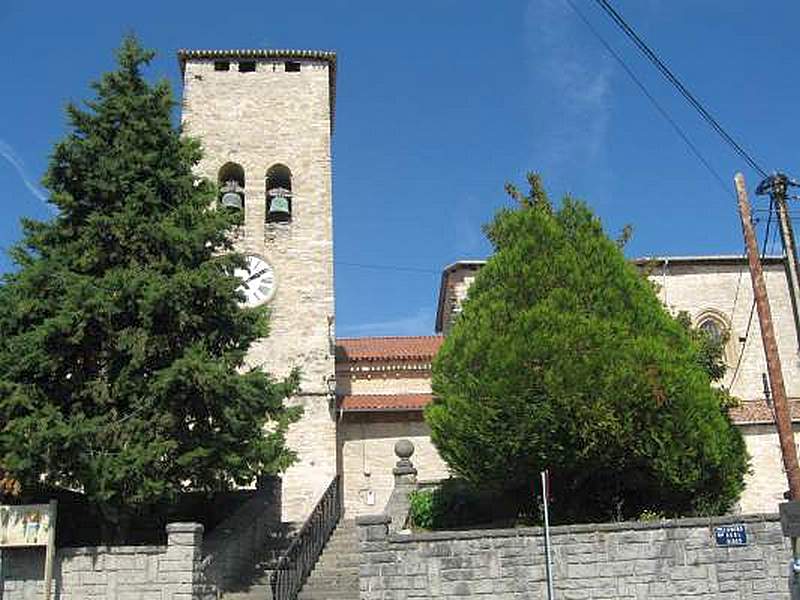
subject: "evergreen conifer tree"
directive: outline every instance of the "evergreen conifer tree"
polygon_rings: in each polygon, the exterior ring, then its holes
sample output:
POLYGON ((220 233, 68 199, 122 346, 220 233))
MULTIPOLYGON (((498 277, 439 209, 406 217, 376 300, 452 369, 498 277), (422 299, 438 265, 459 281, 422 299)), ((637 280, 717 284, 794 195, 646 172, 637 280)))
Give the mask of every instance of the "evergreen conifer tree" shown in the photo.
POLYGON ((245 367, 245 354, 253 341, 265 335, 267 316, 263 310, 241 308, 235 268, 244 266, 243 256, 233 251, 230 233, 237 217, 213 208, 215 186, 192 173, 201 156, 200 143, 182 136, 173 122, 174 101, 167 81, 149 85, 141 72, 154 56, 129 36, 117 52, 118 67, 92 86, 97 95, 82 108, 72 104, 66 108, 72 131, 54 149, 44 182, 59 213, 49 222, 24 221, 24 239, 11 251, 18 270, 5 276, 0 295, 0 465, 27 490, 40 484, 83 491, 110 521, 122 524, 136 508, 190 490, 224 490, 285 469, 294 459, 284 443, 286 428, 298 416, 282 403, 297 387, 297 373, 279 382, 257 368, 245 367))
POLYGON ((463 307, 434 363, 433 384, 436 401, 425 411, 435 444, 454 472, 474 484, 512 498, 515 509, 535 512, 533 494, 540 470, 552 470, 553 516, 561 522, 635 518, 646 511, 672 515, 720 513, 730 509, 740 496, 748 462, 743 440, 726 413, 731 400, 727 393, 711 385, 724 374, 719 350, 710 347, 706 336, 690 329, 684 317, 674 318, 664 309, 649 281, 624 257, 618 244, 608 238, 598 220, 584 204, 567 197, 560 208, 552 207, 536 174, 529 175, 530 193, 526 194, 509 185, 508 191, 520 207, 501 210, 486 230, 495 252, 476 277, 463 307))

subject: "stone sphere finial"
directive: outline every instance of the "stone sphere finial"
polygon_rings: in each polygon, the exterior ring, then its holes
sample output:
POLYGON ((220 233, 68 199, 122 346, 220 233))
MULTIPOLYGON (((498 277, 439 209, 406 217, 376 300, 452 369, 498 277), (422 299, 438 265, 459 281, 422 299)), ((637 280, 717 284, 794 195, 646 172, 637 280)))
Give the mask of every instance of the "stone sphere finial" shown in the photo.
POLYGON ((415 449, 413 444, 410 440, 402 439, 397 441, 394 447, 394 450, 397 457, 402 460, 408 460, 413 454, 415 449))

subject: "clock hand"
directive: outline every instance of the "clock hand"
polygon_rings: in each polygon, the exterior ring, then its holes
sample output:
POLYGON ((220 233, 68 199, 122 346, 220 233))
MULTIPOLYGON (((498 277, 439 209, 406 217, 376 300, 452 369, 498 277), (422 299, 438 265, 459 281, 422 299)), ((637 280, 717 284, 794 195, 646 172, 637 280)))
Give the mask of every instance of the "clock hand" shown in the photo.
POLYGON ((260 271, 257 272, 245 280, 245 283, 249 282, 259 277, 268 271, 269 270, 265 268, 260 271))

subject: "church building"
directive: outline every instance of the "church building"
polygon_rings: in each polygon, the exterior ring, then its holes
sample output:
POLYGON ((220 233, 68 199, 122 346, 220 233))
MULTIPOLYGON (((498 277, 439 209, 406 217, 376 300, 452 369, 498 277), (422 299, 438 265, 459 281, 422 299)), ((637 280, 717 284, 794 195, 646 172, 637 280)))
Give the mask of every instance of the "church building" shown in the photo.
MULTIPOLYGON (((299 459, 283 476, 282 520, 303 521, 336 476, 341 476, 347 518, 383 510, 393 486, 394 443, 405 438, 415 442, 414 462, 421 481, 436 481, 448 477, 447 467, 432 445, 422 411, 431 400, 431 363, 483 261, 460 261, 443 269, 434 335, 414 337, 336 338, 331 147, 336 101, 336 55, 330 51, 258 50, 180 50, 178 55, 183 77, 182 121, 185 133, 202 141, 204 154, 198 173, 220 184, 220 205, 243 212, 243 224, 236 233, 236 247, 248 257, 248 268, 243 276, 248 306, 268 305, 272 319, 269 338, 252 346, 248 361, 279 377, 298 366, 303 374, 300 391, 290 402, 303 408, 303 417, 291 429, 287 441, 299 459)), ((695 324, 717 335, 728 334, 726 386, 743 402, 732 414, 744 434, 753 462, 740 508, 744 512, 774 512, 786 486, 770 404, 764 401, 761 373, 766 371, 757 319, 750 319, 753 294, 744 257, 701 256, 647 259, 650 275, 658 281, 664 304, 671 311, 687 311, 695 324)), ((766 259, 765 270, 789 397, 800 398, 800 361, 791 303, 782 258, 766 259)))

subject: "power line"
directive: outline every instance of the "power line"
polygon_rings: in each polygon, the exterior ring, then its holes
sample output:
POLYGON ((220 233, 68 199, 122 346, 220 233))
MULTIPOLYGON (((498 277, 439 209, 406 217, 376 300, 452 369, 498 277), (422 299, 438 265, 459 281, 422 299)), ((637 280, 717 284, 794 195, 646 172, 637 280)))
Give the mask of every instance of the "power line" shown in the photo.
POLYGON ((642 39, 615 9, 611 5, 608 0, 595 0, 596 4, 614 21, 623 32, 642 52, 645 56, 659 71, 680 93, 684 98, 738 155, 763 177, 767 178, 768 174, 720 124, 716 119, 697 99, 659 57, 642 39))
POLYGON ((414 272, 430 274, 441 274, 441 271, 437 270, 402 266, 390 265, 370 264, 339 261, 334 261, 335 265, 359 268, 379 270, 414 272))
MULTIPOLYGON (((744 339, 731 380, 730 386, 731 390, 735 384, 739 374, 741 365, 746 351, 752 324, 754 314, 756 306, 756 302, 754 297, 751 307, 745 331, 744 339)), ((767 245, 769 238, 771 222, 774 210, 772 197, 770 197, 769 213, 765 229, 765 234, 762 246, 761 259, 763 261, 766 255, 767 245)))
POLYGON ((596 29, 571 0, 566 0, 567 3, 588 29, 626 73, 633 82, 651 103, 661 116, 665 119, 694 155, 711 175, 726 194, 731 194, 732 190, 701 152, 685 132, 656 99, 622 58, 596 29))
MULTIPOLYGON (((606 49, 661 115, 671 126, 695 156, 712 176, 725 193, 730 193, 730 189, 723 179, 688 136, 648 90, 622 58, 592 25, 571 0, 566 0, 567 3, 593 35, 606 49)), ((634 41, 648 56, 655 60, 659 69, 682 93, 687 100, 704 118, 734 149, 748 164, 765 177, 768 175, 720 125, 650 49, 605 0, 595 0, 634 41)), ((738 377, 749 337, 756 304, 752 302, 741 350, 735 367, 730 386, 732 388, 738 377)), ((771 222, 774 210, 771 200, 762 249, 762 261, 765 256, 770 237, 771 222)), ((735 299, 732 311, 735 311, 735 299)))

